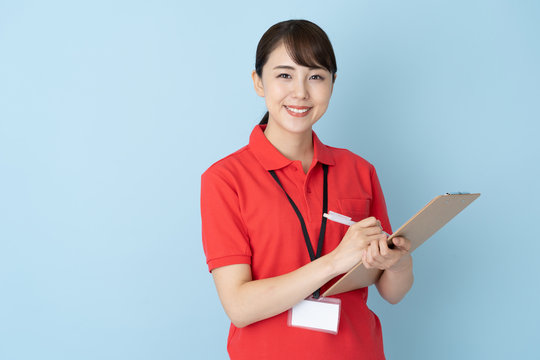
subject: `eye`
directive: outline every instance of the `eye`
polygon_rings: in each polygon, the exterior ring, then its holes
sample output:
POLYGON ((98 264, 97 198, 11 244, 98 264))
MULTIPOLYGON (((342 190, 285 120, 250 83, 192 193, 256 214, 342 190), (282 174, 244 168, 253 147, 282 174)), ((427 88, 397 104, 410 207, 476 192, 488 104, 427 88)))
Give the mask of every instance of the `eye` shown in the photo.
POLYGON ((277 76, 279 78, 290 79, 291 77, 290 75, 285 73, 282 73, 277 76))
POLYGON ((321 76, 317 74, 313 75, 309 78, 311 79, 318 80, 323 80, 325 79, 321 76))

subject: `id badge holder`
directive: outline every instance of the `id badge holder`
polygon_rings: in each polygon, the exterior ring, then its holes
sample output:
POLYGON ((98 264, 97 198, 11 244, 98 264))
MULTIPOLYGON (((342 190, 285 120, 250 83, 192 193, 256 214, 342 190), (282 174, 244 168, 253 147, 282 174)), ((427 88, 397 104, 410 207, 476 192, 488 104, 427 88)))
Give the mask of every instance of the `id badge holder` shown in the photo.
POLYGON ((338 333, 338 329, 340 317, 341 299, 337 298, 323 297, 316 299, 311 296, 310 297, 300 302, 290 309, 288 315, 288 325, 292 327, 297 327, 317 331, 324 332, 336 335, 338 333))

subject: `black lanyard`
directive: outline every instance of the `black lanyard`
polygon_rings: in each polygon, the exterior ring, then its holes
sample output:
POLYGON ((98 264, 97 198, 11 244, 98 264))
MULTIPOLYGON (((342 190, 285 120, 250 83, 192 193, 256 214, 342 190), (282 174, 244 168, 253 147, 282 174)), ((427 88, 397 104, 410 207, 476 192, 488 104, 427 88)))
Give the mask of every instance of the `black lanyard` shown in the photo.
MULTIPOLYGON (((280 181, 274 170, 269 170, 269 172, 282 189, 287 197, 299 220, 307 248, 311 261, 313 261, 321 256, 324 241, 327 218, 321 215, 321 225, 318 243, 317 246, 317 251, 315 254, 314 252, 306 225, 302 215, 298 208, 286 191, 280 181)), ((328 172, 328 165, 323 164, 324 179, 323 186, 323 214, 328 212, 328 186, 327 182, 328 172)), ((317 300, 320 296, 320 289, 319 289, 313 293, 313 297, 317 300)))

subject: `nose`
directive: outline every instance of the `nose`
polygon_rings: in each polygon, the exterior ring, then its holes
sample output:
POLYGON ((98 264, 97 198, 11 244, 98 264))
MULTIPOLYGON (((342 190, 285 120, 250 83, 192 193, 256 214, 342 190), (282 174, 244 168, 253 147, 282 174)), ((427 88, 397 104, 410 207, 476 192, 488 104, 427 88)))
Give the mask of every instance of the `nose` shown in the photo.
POLYGON ((309 97, 309 93, 306 85, 303 79, 297 79, 294 83, 293 94, 295 98, 303 99, 307 99, 309 97))

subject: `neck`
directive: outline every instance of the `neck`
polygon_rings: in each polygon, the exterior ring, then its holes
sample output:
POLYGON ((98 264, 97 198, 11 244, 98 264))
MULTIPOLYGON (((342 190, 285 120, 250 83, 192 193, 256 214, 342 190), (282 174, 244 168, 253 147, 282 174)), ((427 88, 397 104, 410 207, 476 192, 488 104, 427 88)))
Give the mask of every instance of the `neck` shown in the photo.
POLYGON ((265 135, 272 145, 283 155, 290 160, 297 161, 301 161, 305 174, 307 172, 313 160, 314 150, 311 128, 310 130, 302 133, 292 133, 279 128, 278 126, 273 126, 271 122, 269 122, 264 132, 265 135))

